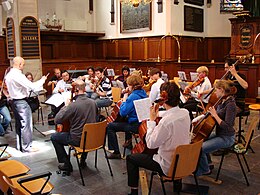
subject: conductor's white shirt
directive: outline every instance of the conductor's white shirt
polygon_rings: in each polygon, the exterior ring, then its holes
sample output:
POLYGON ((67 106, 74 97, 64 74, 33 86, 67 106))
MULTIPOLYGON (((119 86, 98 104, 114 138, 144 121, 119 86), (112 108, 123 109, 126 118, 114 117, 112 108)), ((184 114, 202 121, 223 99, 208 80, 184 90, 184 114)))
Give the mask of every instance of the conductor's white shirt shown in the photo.
POLYGON ((43 77, 39 80, 35 82, 33 82, 29 81, 26 77, 22 72, 22 71, 16 68, 11 68, 11 69, 7 75, 6 75, 5 79, 9 94, 12 100, 13 99, 22 99, 29 96, 28 91, 39 91, 42 89, 42 85, 43 85, 45 81, 43 77))

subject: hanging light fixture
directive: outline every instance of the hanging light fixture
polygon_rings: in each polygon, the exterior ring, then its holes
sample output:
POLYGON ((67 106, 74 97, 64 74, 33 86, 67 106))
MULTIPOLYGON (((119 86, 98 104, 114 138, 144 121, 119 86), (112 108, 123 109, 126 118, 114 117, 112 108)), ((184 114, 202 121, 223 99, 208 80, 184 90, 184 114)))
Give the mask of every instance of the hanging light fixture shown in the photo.
POLYGON ((152 0, 120 0, 120 3, 123 4, 128 5, 132 5, 133 7, 137 7, 140 6, 138 5, 142 3, 144 5, 148 4, 152 2, 152 0))

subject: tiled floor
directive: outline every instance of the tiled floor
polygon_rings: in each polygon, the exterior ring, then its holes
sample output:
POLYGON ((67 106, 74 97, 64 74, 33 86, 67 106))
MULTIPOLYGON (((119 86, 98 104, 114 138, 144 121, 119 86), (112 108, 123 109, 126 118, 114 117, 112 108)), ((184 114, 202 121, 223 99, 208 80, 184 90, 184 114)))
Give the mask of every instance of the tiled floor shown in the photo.
MULTIPOLYGON (((45 171, 52 171, 51 182, 55 187, 52 193, 58 193, 66 195, 93 194, 108 194, 115 195, 126 194, 130 191, 127 186, 127 181, 126 164, 125 160, 110 160, 114 176, 111 177, 102 151, 100 149, 98 156, 98 168, 94 168, 94 153, 89 155, 87 161, 87 166, 83 171, 86 186, 82 186, 82 185, 75 157, 71 159, 74 169, 74 170, 70 176, 63 177, 56 173, 58 163, 56 157, 52 144, 49 140, 49 136, 44 137, 39 132, 35 131, 33 132, 35 145, 40 148, 39 152, 28 154, 23 154, 15 150, 15 131, 11 132, 9 128, 8 134, 0 138, 0 143, 4 142, 8 142, 10 146, 7 151, 12 154, 12 158, 20 161, 27 165, 31 168, 31 173, 37 173, 45 171)), ((247 173, 250 184, 251 186, 247 187, 235 155, 228 155, 224 162, 220 177, 223 183, 219 185, 207 182, 199 179, 199 184, 201 184, 209 186, 209 194, 224 194, 228 195, 233 194, 238 194, 255 195, 260 193, 260 157, 259 152, 260 146, 260 130, 257 130, 255 134, 251 145, 255 151, 254 155, 250 150, 246 156, 252 172, 247 173)), ((159 181, 155 176, 153 187, 152 194, 162 194, 161 186, 159 181)), ((43 127, 40 122, 35 126, 42 132, 53 129, 53 126, 48 126, 46 121, 43 127)), ((215 178, 220 159, 220 156, 213 156, 213 161, 215 165, 212 176, 215 178)), ((168 194, 173 194, 172 189, 172 184, 168 183, 166 187, 168 194)), ((248 124, 252 120, 253 116, 257 116, 258 112, 251 112, 248 124)), ((50 108, 44 107, 44 118, 46 118, 50 108)), ((124 138, 124 134, 118 133, 120 142, 122 143, 124 138)), ((187 183, 193 182, 193 178, 191 177, 184 180, 187 183)), ((147 170, 147 178, 150 179, 150 174, 147 170)), ((37 119, 37 114, 33 117, 37 119)))

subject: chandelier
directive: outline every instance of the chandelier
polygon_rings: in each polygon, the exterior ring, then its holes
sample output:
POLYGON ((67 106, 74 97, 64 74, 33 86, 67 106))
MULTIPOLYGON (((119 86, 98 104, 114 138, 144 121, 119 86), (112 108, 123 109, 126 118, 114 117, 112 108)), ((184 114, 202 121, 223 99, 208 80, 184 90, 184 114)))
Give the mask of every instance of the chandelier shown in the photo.
POLYGON ((138 7, 141 2, 144 6, 145 5, 150 3, 154 0, 120 0, 121 5, 122 4, 129 5, 133 5, 133 7, 138 7))

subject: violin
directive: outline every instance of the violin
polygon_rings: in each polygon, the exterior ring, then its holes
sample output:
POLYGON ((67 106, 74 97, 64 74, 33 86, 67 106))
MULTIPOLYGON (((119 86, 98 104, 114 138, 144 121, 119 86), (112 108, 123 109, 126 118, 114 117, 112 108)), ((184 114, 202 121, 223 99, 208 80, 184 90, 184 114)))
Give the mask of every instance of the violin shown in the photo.
POLYGON ((204 78, 202 78, 198 77, 194 82, 187 87, 185 89, 183 93, 185 95, 189 95, 192 89, 204 82, 204 78))
MULTIPOLYGON (((103 80, 104 78, 105 77, 101 77, 97 79, 99 80, 95 82, 93 87, 93 91, 96 92, 97 88, 99 88, 99 86, 103 80)), ((106 66, 104 70, 103 70, 102 74, 103 76, 107 68, 106 66)))

